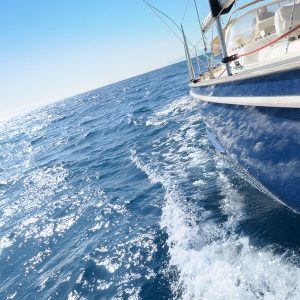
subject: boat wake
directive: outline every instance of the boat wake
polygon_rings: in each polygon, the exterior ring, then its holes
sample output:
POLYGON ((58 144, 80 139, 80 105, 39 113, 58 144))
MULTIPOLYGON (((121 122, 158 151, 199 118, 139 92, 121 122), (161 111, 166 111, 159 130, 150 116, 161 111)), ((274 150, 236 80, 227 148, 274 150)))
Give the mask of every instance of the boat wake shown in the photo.
POLYGON ((189 91, 178 84, 186 79, 185 62, 71 98, 0 125, 0 266, 0 299, 92 299, 249 299, 258 298, 275 299, 300 298, 300 239, 296 233, 300 225, 300 218, 253 187, 234 173, 232 164, 217 153, 207 137, 199 102, 186 95, 189 91), (170 82, 163 81, 168 75, 170 82))
POLYGON ((131 158, 138 168, 146 173, 151 182, 161 184, 165 190, 165 194, 160 225, 168 234, 167 242, 170 256, 170 268, 176 267, 180 279, 173 282, 173 292, 176 297, 187 299, 251 299, 255 298, 278 299, 296 298, 300 297, 300 268, 285 256, 274 252, 271 247, 259 247, 252 245, 247 234, 237 234, 238 225, 246 218, 245 204, 247 200, 232 181, 231 175, 228 171, 229 165, 208 146, 209 142, 204 133, 204 127, 200 113, 196 108, 197 102, 187 97, 176 100, 171 104, 156 113, 148 120, 147 125, 159 127, 165 133, 152 142, 151 153, 145 153, 137 147, 131 150, 131 158), (177 126, 169 130, 166 125, 171 122, 176 122, 177 126))

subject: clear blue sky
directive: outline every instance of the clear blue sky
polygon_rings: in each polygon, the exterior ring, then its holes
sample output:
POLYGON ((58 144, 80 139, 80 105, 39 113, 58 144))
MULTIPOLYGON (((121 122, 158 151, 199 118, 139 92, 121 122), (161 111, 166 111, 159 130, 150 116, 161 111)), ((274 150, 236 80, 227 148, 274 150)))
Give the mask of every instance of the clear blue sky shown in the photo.
MULTIPOLYGON (((6 118, 13 114, 92 89, 166 65, 184 55, 182 45, 169 31, 164 25, 145 5, 141 0, 0 0, 0 7, 1 14, 0 23, 0 35, 1 39, 0 58, 0 94, 1 103, 0 119, 6 118)), ((176 22, 181 23, 188 0, 148 0, 153 4, 175 19, 176 22)), ((193 0, 190 0, 184 23, 187 33, 193 42, 197 42, 201 38, 197 24, 193 0)), ((208 12, 206 0, 198 0, 202 20, 208 12)))

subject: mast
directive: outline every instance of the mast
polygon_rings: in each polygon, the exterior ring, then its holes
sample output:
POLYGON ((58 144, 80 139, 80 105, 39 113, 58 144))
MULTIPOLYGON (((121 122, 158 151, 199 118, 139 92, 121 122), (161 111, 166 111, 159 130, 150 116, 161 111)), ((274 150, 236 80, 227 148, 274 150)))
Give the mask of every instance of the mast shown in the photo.
POLYGON ((187 43, 185 34, 183 28, 182 24, 181 27, 181 29, 183 37, 184 43, 185 52, 187 64, 188 66, 190 77, 191 80, 195 79, 195 74, 191 59, 188 46, 187 43))
MULTIPOLYGON (((211 11, 210 18, 206 18, 209 19, 213 19, 216 21, 216 25, 219 37, 220 43, 223 59, 227 58, 228 56, 225 41, 223 32, 220 20, 220 15, 228 13, 232 7, 234 3, 234 0, 209 0, 210 7, 211 11)), ((226 62, 225 65, 228 76, 232 75, 232 74, 229 62, 226 62)), ((212 24, 211 20, 208 24, 212 24)))
MULTIPOLYGON (((223 59, 227 57, 228 57, 225 41, 221 24, 219 15, 216 19, 216 23, 217 29, 219 36, 220 44, 222 53, 222 57, 223 59)), ((231 68, 229 63, 225 63, 225 65, 228 76, 230 76, 232 75, 231 68)))

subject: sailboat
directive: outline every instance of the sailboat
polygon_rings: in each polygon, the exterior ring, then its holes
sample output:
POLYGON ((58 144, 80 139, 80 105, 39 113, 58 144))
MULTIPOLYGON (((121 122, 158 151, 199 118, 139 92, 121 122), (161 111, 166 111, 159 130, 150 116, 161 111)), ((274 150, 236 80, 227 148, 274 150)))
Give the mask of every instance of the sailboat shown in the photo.
POLYGON ((190 72, 190 92, 193 97, 201 100, 201 107, 209 138, 217 150, 231 158, 251 178, 267 193, 296 212, 300 213, 300 1, 273 1, 260 5, 261 0, 255 0, 237 8, 233 0, 209 0, 210 8, 210 13, 202 24, 203 34, 215 25, 218 32, 218 37, 212 41, 221 48, 222 56, 222 63, 218 66, 211 67, 201 78, 196 78, 186 40, 185 41, 185 51, 190 72), (222 27, 221 18, 227 20, 222 27))

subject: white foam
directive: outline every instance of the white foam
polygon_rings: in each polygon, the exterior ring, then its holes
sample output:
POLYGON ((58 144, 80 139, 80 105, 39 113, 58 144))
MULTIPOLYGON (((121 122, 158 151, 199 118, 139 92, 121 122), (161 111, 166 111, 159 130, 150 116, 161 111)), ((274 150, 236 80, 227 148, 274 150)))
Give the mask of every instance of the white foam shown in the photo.
POLYGON ((104 266, 107 270, 108 272, 113 273, 120 267, 121 267, 122 263, 121 262, 119 263, 113 262, 113 259, 111 258, 106 258, 100 261, 95 259, 97 267, 98 266, 104 266))
POLYGON ((24 266, 26 266, 25 270, 25 274, 28 274, 34 270, 38 264, 42 263, 46 257, 50 256, 52 253, 51 249, 49 248, 46 249, 46 250, 39 252, 34 256, 30 259, 24 263, 24 266))
POLYGON ((57 220, 55 231, 61 234, 65 232, 75 223, 78 218, 76 215, 70 215, 63 217, 57 220))
POLYGON ((9 295, 9 297, 8 295, 6 299, 8 300, 13 299, 14 299, 17 294, 16 290, 15 292, 9 295))
POLYGON ((132 113, 127 113, 126 118, 127 116, 127 123, 130 124, 135 124, 133 125, 137 126, 137 122, 135 118, 132 113))
POLYGON ((155 113, 156 116, 167 116, 171 114, 171 115, 178 114, 180 109, 188 110, 192 110, 196 104, 197 106, 199 102, 200 101, 197 101, 192 98, 188 96, 185 96, 178 99, 177 99, 156 112, 155 113))
POLYGON ((73 291, 71 291, 68 295, 68 296, 67 300, 85 300, 86 298, 79 295, 79 293, 75 290, 73 291))
POLYGON ((108 289, 112 284, 111 282, 106 282, 108 281, 98 279, 97 281, 97 285, 96 289, 98 290, 102 290, 100 291, 108 289))
MULTIPOLYGON (((196 116, 182 120, 183 125, 164 142, 167 147, 162 146, 160 139, 153 142, 153 152, 158 153, 162 152, 159 160, 144 153, 139 154, 135 148, 131 152, 131 158, 138 168, 145 172, 152 183, 161 183, 165 190, 165 196, 160 225, 168 234, 167 242, 170 255, 170 265, 176 267, 179 272, 179 281, 174 283, 173 290, 174 294, 181 295, 181 299, 300 299, 300 270, 298 266, 288 261, 285 257, 265 248, 260 249, 251 245, 247 236, 235 234, 235 229, 238 223, 244 216, 244 199, 225 174, 226 164, 217 154, 213 157, 209 155, 208 150, 201 150, 195 144, 195 129, 193 125, 195 119, 200 117, 196 116), (195 207, 187 201, 184 193, 179 187, 188 177, 188 168, 196 166, 202 174, 200 178, 194 181, 193 185, 199 186, 199 192, 213 177, 221 190, 220 210, 229 218, 222 223, 214 222, 210 212, 203 208, 195 207), (214 162, 216 172, 208 170, 208 162, 214 162)), ((166 118, 175 118, 178 102, 184 103, 185 99, 176 101, 155 114, 160 117, 159 121, 164 122, 166 118)), ((203 145, 208 142, 205 138, 198 143, 203 145)))
MULTIPOLYGON (((168 243, 170 255, 170 264, 177 267, 180 273, 180 280, 177 285, 177 289, 183 286, 182 299, 252 299, 257 298, 271 299, 296 298, 300 297, 300 271, 298 267, 284 260, 284 258, 267 250, 253 247, 246 236, 238 236, 232 232, 228 234, 228 225, 232 226, 232 222, 220 226, 211 221, 207 220, 205 211, 199 218, 200 225, 196 225, 195 217, 189 208, 188 212, 184 209, 183 204, 185 199, 175 187, 171 188, 166 182, 162 181, 166 189, 166 193, 161 222, 161 226, 168 234, 168 243)), ((223 205, 224 212, 234 217, 240 213, 233 208, 238 200, 234 198, 235 193, 231 190, 227 191, 231 193, 226 195, 223 205), (230 203, 230 199, 234 199, 234 203, 230 203)))
POLYGON ((200 179, 201 180, 197 180, 193 182, 193 185, 196 186, 204 186, 206 184, 204 180, 200 179))
POLYGON ((53 235, 54 231, 54 224, 52 223, 48 224, 47 224, 36 237, 49 237, 53 235))
POLYGON ((237 224, 237 222, 241 221, 244 216, 244 211, 243 196, 239 194, 239 193, 230 182, 227 176, 221 171, 220 173, 219 171, 218 184, 220 185, 222 192, 223 198, 221 204, 221 208, 226 215, 228 216, 227 225, 231 227, 237 224))
POLYGON ((3 236, 0 240, 0 255, 1 253, 4 249, 5 249, 9 247, 13 244, 13 241, 11 239, 10 240, 8 236, 3 236))
POLYGON ((199 104, 199 102, 188 96, 184 96, 176 100, 157 111, 154 115, 147 118, 146 123, 147 126, 162 126, 168 123, 169 119, 170 116, 175 118, 177 117, 181 117, 183 113, 193 110, 195 106, 199 104))

